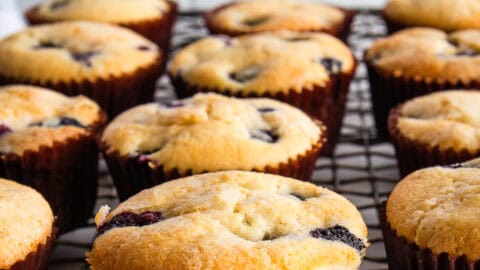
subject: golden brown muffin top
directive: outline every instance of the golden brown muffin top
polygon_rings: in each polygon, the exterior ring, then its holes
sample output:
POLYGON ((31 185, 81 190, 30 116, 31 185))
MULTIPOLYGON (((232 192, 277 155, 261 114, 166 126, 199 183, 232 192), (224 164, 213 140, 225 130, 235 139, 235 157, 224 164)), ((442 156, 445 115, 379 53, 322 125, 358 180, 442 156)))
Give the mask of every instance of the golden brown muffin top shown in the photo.
POLYGON ((252 33, 259 32, 284 30, 301 31, 318 31, 327 30, 342 23, 345 18, 344 12, 335 7, 324 4, 282 0, 263 0, 261 1, 244 1, 234 2, 223 7, 213 12, 208 18, 210 24, 225 31, 232 32, 252 33))
POLYGON ((229 90, 235 92, 263 94, 267 92, 272 93, 287 92, 291 90, 299 92, 306 88, 311 88, 316 85, 324 86, 329 79, 329 73, 352 72, 354 65, 354 59, 348 47, 339 40, 327 34, 317 33, 276 32, 251 35, 232 38, 221 36, 205 38, 190 45, 179 52, 172 61, 169 71, 173 77, 180 77, 188 84, 221 91, 229 90))
POLYGON ((480 77, 480 30, 464 30, 453 32, 448 34, 440 30, 436 30, 431 28, 413 28, 401 31, 391 36, 377 40, 366 52, 366 60, 371 64, 380 72, 388 76, 407 78, 421 79, 427 81, 431 80, 439 82, 448 82, 452 83, 461 82, 467 83, 480 77))
POLYGON ((425 26, 437 28, 449 31, 472 28, 480 28, 480 20, 477 19, 480 15, 480 2, 475 0, 389 0, 384 10, 385 16, 391 20, 397 23, 408 26, 425 26))
POLYGON ((134 32, 124 28, 108 24, 73 21, 30 27, 0 41, 0 75, 19 80, 25 79, 43 84, 63 82, 69 83, 73 81, 80 82, 85 81, 94 82, 98 79, 108 79, 113 76, 120 76, 133 73, 139 69, 150 66, 158 60, 160 53, 156 45, 134 32))
POLYGON ((19 155, 23 154, 27 150, 37 151, 41 146, 52 146, 56 142, 63 142, 66 140, 76 138, 87 133, 86 128, 101 121, 101 111, 96 103, 87 98, 82 96, 74 97, 68 97, 48 89, 23 85, 14 85, 10 86, 0 87, 0 130, 0 153, 13 153, 19 155))
POLYGON ((394 189, 387 202, 387 221, 399 236, 405 237, 409 242, 417 244, 421 249, 430 249, 435 255, 445 252, 452 256, 459 256, 466 255, 468 261, 475 261, 480 259, 480 231, 478 227, 480 220, 480 170, 472 168, 460 168, 456 169, 437 167, 433 167, 414 172, 401 181, 394 189))
POLYGON ((0 178, 0 265, 0 269, 8 269, 18 261, 23 261, 29 253, 36 251, 38 246, 46 243, 48 238, 51 236, 54 219, 52 211, 49 205, 43 197, 38 192, 31 188, 5 179, 0 178))
POLYGON ((197 269, 302 269, 306 270, 323 269, 358 269, 367 245, 367 229, 358 210, 345 198, 333 192, 309 183, 279 176, 249 172, 230 171, 198 175, 173 181, 145 190, 124 202, 108 215, 108 208, 102 208, 95 219, 101 234, 95 241, 93 249, 87 256, 93 270, 126 270, 155 269, 160 265, 164 269, 190 270, 197 269), (344 237, 345 241, 326 236, 327 232, 335 232, 344 237), (143 223, 129 222, 128 217, 143 223))
POLYGON ((165 104, 148 104, 135 107, 121 114, 107 126, 102 136, 102 142, 109 152, 116 152, 123 156, 138 156, 151 162, 153 166, 162 165, 166 171, 174 169, 184 172, 190 170, 194 173, 223 170, 262 170, 267 166, 276 166, 305 153, 316 145, 324 131, 315 122, 299 109, 275 100, 258 98, 244 99, 231 98, 215 94, 198 94, 191 98, 165 104))
POLYGON ((42 18, 43 20, 52 21, 81 20, 114 23, 127 23, 147 21, 156 19, 163 16, 162 14, 168 12, 170 8, 168 1, 164 0, 76 0, 47 0, 34 7, 35 16, 42 18))
POLYGON ((401 107, 400 116, 397 123, 397 127, 402 135, 411 140, 423 143, 433 147, 438 147, 443 151, 452 149, 458 152, 465 150, 474 153, 480 150, 480 92, 473 90, 474 91, 448 90, 450 91, 440 92, 417 98, 407 102, 401 107))

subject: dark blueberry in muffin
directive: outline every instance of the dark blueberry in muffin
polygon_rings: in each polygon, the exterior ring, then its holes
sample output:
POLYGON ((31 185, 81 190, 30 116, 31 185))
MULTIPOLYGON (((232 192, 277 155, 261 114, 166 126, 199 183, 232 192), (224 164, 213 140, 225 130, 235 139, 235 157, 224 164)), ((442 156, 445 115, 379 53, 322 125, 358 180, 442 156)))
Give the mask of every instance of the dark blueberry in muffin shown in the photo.
POLYGON ((57 49, 62 48, 64 47, 59 44, 55 43, 51 41, 43 41, 34 47, 34 49, 57 49))
POLYGON ((6 133, 9 133, 13 131, 9 128, 9 127, 4 124, 0 124, 0 136, 6 133))
POLYGON ((335 241, 340 241, 360 251, 366 248, 366 246, 364 242, 353 234, 346 228, 340 225, 336 225, 336 226, 325 229, 318 228, 310 232, 310 235, 315 238, 321 238, 326 240, 335 241))
POLYGON ((140 45, 136 47, 138 50, 143 51, 148 51, 152 49, 148 46, 144 45, 140 45))
POLYGON ((115 216, 110 220, 98 228, 98 234, 102 234, 107 231, 114 228, 126 227, 131 226, 135 226, 139 227, 153 224, 163 220, 163 216, 162 212, 156 212, 148 211, 139 214, 128 212, 122 213, 115 216))
POLYGON ((262 108, 258 108, 257 111, 261 113, 267 113, 274 112, 275 110, 274 108, 266 107, 262 108))
POLYGON ((332 58, 324 58, 320 59, 320 62, 330 74, 335 74, 341 72, 342 66, 342 62, 336 59, 332 58))
POLYGON ((91 51, 89 52, 85 52, 81 53, 77 52, 72 52, 71 55, 74 60, 88 67, 92 67, 91 58, 92 58, 99 53, 97 52, 91 51))
POLYGON ((270 130, 251 130, 250 133, 251 138, 254 139, 260 140, 269 143, 273 143, 277 142, 279 137, 275 133, 270 130))
POLYGON ((469 57, 470 56, 476 56, 480 54, 476 51, 471 49, 463 49, 458 51, 457 50, 456 56, 465 56, 469 57))
POLYGON ((56 0, 58 1, 54 1, 50 6, 50 9, 53 10, 65 7, 66 6, 70 3, 70 0, 56 0))
POLYGON ((231 79, 241 83, 247 82, 256 78, 259 74, 261 70, 261 68, 257 66, 253 66, 244 69, 237 72, 232 73, 229 75, 231 79))
POLYGON ((269 16, 267 15, 262 15, 264 16, 259 16, 245 19, 242 23, 243 24, 247 26, 252 27, 260 25, 268 21, 269 20, 269 16))
POLYGON ((86 127, 83 125, 77 120, 73 118, 67 117, 52 117, 39 122, 37 122, 30 124, 30 126, 35 127, 49 127, 70 126, 74 126, 82 128, 86 127))

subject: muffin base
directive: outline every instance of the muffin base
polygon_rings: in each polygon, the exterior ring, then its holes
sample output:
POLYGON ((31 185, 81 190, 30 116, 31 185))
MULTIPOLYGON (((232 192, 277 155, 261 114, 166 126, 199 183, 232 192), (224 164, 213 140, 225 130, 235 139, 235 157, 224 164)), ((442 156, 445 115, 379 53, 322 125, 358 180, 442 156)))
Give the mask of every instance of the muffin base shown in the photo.
POLYGON ((471 262, 467 261, 466 256, 452 256, 446 253, 437 254, 433 254, 430 249, 423 249, 413 243, 409 243, 408 240, 403 237, 397 235, 396 231, 392 229, 386 218, 386 204, 384 203, 380 210, 380 216, 381 224, 387 256, 387 260, 390 270, 403 270, 407 269, 418 270, 473 270, 480 269, 480 261, 471 262))
POLYGON ((87 80, 81 81, 67 81, 63 82, 39 81, 22 78, 13 78, 0 75, 0 85, 19 84, 25 84, 38 86, 52 89, 69 96, 85 95, 97 102, 108 115, 110 119, 127 109, 137 105, 153 101, 157 78, 161 75, 162 55, 150 66, 138 69, 134 72, 117 77, 99 78, 93 82, 87 80))
MULTIPOLYGON (((344 18, 343 22, 334 25, 330 28, 314 28, 296 32, 321 32, 330 34, 337 37, 342 40, 346 42, 350 33, 351 26, 355 13, 354 11, 338 7, 334 7, 340 10, 344 14, 344 18)), ((227 8, 235 3, 227 3, 227 4, 220 6, 209 12, 205 13, 204 18, 205 23, 208 29, 211 34, 221 34, 231 36, 236 36, 250 34, 254 33, 258 33, 258 31, 251 31, 231 30, 222 28, 215 25, 212 20, 213 15, 221 10, 227 8)))
MULTIPOLYGON (((167 1, 170 10, 166 13, 160 13, 158 18, 155 19, 128 23, 118 23, 118 25, 128 28, 136 32, 154 42, 161 48, 165 56, 163 59, 163 67, 165 67, 167 57, 170 47, 170 43, 173 27, 175 23, 177 14, 177 4, 172 1, 167 1)), ((33 25, 52 23, 57 22, 54 20, 48 20, 38 15, 39 5, 36 5, 27 11, 25 15, 30 24, 33 25)))
POLYGON ((388 122, 389 126, 389 135, 394 146, 400 174, 403 177, 419 169, 438 165, 445 166, 463 162, 474 158, 480 156, 480 151, 471 154, 468 150, 456 151, 454 149, 442 150, 438 147, 433 147, 423 143, 412 140, 403 135, 397 127, 399 118, 401 113, 402 105, 393 108, 390 114, 388 122))
POLYGON ((53 248, 56 236, 58 229, 53 225, 51 235, 49 236, 44 244, 39 244, 36 249, 36 250, 28 254, 24 260, 18 261, 8 269, 10 270, 46 270, 47 268, 48 258, 50 253, 53 248))
MULTIPOLYGON (((191 169, 183 173, 177 169, 165 170, 162 165, 156 165, 153 161, 145 160, 140 160, 138 156, 123 156, 116 152, 108 153, 106 144, 100 143, 102 152, 108 166, 109 171, 115 185, 121 202, 144 189, 152 187, 174 179, 190 176, 194 174, 191 169)), ((310 181, 314 170, 317 157, 326 140, 324 136, 325 128, 321 124, 322 134, 317 143, 304 153, 300 154, 284 163, 277 164, 260 169, 252 169, 252 171, 281 175, 306 181, 310 181)), ((206 173, 211 171, 205 171, 201 173, 206 173)))
POLYGON ((26 151, 21 155, 9 153, 0 155, 0 176, 32 187, 42 194, 50 204, 57 219, 57 225, 61 233, 66 232, 85 225, 93 212, 97 194, 98 160, 99 153, 95 138, 97 131, 107 118, 103 116, 101 120, 83 135, 61 142, 55 142, 52 147, 44 146, 35 151, 26 151))
POLYGON ((305 88, 300 91, 290 90, 286 93, 282 92, 257 94, 252 92, 235 92, 228 90, 213 89, 190 85, 180 77, 169 74, 172 83, 179 98, 185 98, 190 97, 198 93, 215 92, 223 95, 241 98, 272 98, 287 103, 300 109, 309 115, 313 118, 318 119, 326 126, 326 134, 327 142, 321 152, 321 156, 331 156, 339 139, 343 119, 345 111, 346 101, 350 84, 355 72, 355 66, 350 73, 342 73, 330 76, 330 81, 324 86, 315 85, 313 88, 305 88))
POLYGON ((372 105, 377 133, 378 139, 385 140, 389 139, 388 128, 388 117, 390 110, 401 103, 413 98, 429 94, 433 92, 443 91, 451 89, 476 89, 480 88, 480 81, 463 82, 433 81, 429 79, 415 78, 405 78, 386 74, 377 71, 373 64, 366 62, 367 67, 372 101, 372 105))

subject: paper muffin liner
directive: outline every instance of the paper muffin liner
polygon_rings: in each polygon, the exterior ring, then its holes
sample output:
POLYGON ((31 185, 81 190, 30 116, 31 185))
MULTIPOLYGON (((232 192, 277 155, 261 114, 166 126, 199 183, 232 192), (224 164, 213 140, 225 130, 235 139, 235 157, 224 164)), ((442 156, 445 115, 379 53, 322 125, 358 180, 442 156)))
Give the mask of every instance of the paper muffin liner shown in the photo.
POLYGON ((93 212, 97 194, 98 161, 99 151, 96 142, 96 133, 105 122, 106 116, 102 115, 102 119, 87 129, 85 133, 74 138, 70 138, 64 141, 55 142, 52 146, 41 146, 37 151, 29 150, 20 155, 9 153, 0 154, 0 176, 32 187, 42 194, 52 207, 54 213, 57 217, 57 225, 61 233, 86 225, 93 212))
POLYGON ((437 146, 433 147, 425 143, 424 143, 410 139, 403 135, 397 127, 399 116, 400 118, 402 105, 399 105, 391 111, 388 121, 389 134, 395 149, 399 170, 402 177, 404 177, 413 172, 419 169, 440 165, 445 166, 452 164, 460 163, 474 158, 480 156, 480 150, 474 153, 471 153, 465 149, 460 151, 451 148, 444 150, 437 146))
POLYGON ((378 138, 384 140, 388 139, 388 117, 390 110, 401 103, 413 98, 444 90, 457 89, 480 89, 480 81, 476 81, 464 82, 434 81, 430 79, 418 78, 407 78, 389 75, 385 73, 378 72, 374 65, 366 61, 368 72, 373 111, 378 138))
POLYGON ((0 85, 19 84, 25 84, 38 86, 55 90, 68 96, 84 95, 97 102, 100 106, 108 115, 110 119, 129 108, 141 104, 153 101, 156 84, 157 79, 160 75, 162 55, 155 62, 147 67, 140 68, 131 73, 115 77, 111 76, 107 78, 98 78, 94 81, 82 80, 84 81, 61 81, 57 82, 32 80, 27 78, 20 78, 6 77, 0 74, 0 85))
POLYGON ((411 243, 403 237, 397 235, 396 231, 392 229, 386 218, 386 205, 385 203, 381 206, 379 215, 383 234, 389 268, 391 270, 403 270, 407 269, 418 270, 473 270, 480 269, 480 260, 472 262, 467 260, 466 256, 454 256, 447 253, 435 254, 434 255, 430 249, 423 249, 414 243, 411 243))
POLYGON ((47 268, 48 258, 51 251, 54 245, 55 240, 58 229, 53 224, 51 235, 47 238, 46 242, 37 246, 35 251, 33 251, 27 255, 25 259, 17 262, 11 266, 8 270, 46 270, 47 268))
MULTIPOLYGON (((100 142, 100 147, 117 191, 120 201, 123 201, 134 195, 144 189, 152 187, 174 179, 190 176, 194 174, 191 169, 183 172, 177 169, 165 170, 161 164, 156 164, 151 160, 139 158, 138 154, 134 156, 128 155, 122 155, 117 152, 109 152, 106 144, 100 142)), ((315 163, 319 153, 326 141, 325 134, 325 128, 320 122, 316 121, 321 129, 321 135, 317 142, 309 149, 304 153, 290 159, 286 162, 267 166, 262 169, 252 169, 251 171, 261 172, 280 175, 294 178, 306 181, 310 181, 315 167, 315 163)), ((212 171, 204 171, 196 174, 206 173, 212 171)))
MULTIPOLYGON (((354 11, 334 6, 338 9, 344 14, 344 19, 341 23, 333 25, 329 28, 312 28, 307 30, 297 31, 298 32, 318 32, 327 33, 337 37, 342 40, 346 42, 350 32, 352 22, 355 15, 354 11)), ((211 34, 221 34, 231 36, 236 36, 257 33, 252 31, 230 30, 225 29, 220 26, 216 25, 212 20, 213 15, 221 10, 226 8, 234 4, 234 2, 217 7, 213 10, 208 12, 204 14, 204 19, 206 26, 211 34)))
POLYGON ((186 98, 194 95, 198 93, 213 92, 228 96, 240 98, 253 98, 257 97, 264 98, 272 98, 287 103, 300 109, 312 117, 321 121, 327 128, 326 134, 327 142, 321 152, 321 156, 331 156, 339 139, 345 111, 346 101, 350 85, 355 72, 356 64, 349 73, 342 73, 331 75, 328 83, 324 86, 314 85, 313 88, 305 88, 298 91, 291 89, 286 93, 282 92, 272 93, 268 92, 260 94, 252 92, 236 92, 225 89, 222 90, 202 87, 189 84, 179 76, 174 76, 170 74, 170 79, 179 98, 186 98))
MULTIPOLYGON (((136 32, 157 44, 162 50, 165 55, 162 61, 166 62, 167 57, 170 47, 170 43, 173 27, 174 26, 177 14, 177 4, 172 1, 167 1, 169 7, 169 11, 165 13, 159 12, 159 17, 155 19, 141 21, 128 23, 120 23, 116 25, 128 28, 136 32)), ((56 20, 50 20, 37 15, 39 6, 37 5, 27 11, 25 15, 31 25, 35 25, 56 22, 56 20)))

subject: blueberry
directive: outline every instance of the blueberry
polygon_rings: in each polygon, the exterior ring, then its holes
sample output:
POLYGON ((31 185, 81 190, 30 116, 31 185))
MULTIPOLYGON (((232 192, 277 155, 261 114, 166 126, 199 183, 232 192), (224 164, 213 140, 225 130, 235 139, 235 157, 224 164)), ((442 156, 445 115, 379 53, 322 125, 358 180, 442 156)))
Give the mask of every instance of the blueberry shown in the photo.
POLYGON ((250 137, 253 139, 255 139, 263 141, 269 143, 274 143, 278 141, 279 137, 273 132, 269 130, 252 130, 250 133, 250 137))
POLYGON ((74 126, 82 128, 86 127, 77 120, 73 118, 67 117, 51 117, 53 118, 44 119, 43 121, 37 122, 30 124, 30 126, 35 127, 35 126, 40 127, 53 127, 51 128, 62 126, 74 126))
POLYGON ((50 9, 53 10, 65 7, 66 6, 70 3, 70 0, 56 0, 58 1, 54 1, 50 6, 50 9))
POLYGON ((97 52, 91 51, 89 52, 85 52, 81 53, 75 52, 71 52, 71 55, 74 60, 88 67, 92 67, 91 58, 92 58, 99 53, 97 52))
POLYGON ((256 78, 259 74, 261 70, 261 68, 257 66, 253 66, 244 69, 237 72, 232 73, 229 75, 230 79, 234 80, 241 83, 247 82, 256 78))
POLYGON ((310 231, 310 235, 315 238, 321 238, 326 240, 335 241, 340 241, 360 251, 361 251, 367 247, 364 242, 353 234, 346 228, 340 225, 336 225, 336 226, 325 229, 318 228, 312 231, 310 231))
POLYGON ((465 57, 472 56, 476 56, 480 54, 478 52, 471 49, 463 49, 458 51, 457 50, 456 56, 467 56, 465 57))
POLYGON ((130 212, 122 213, 115 216, 109 221, 98 228, 97 231, 99 235, 111 229, 123 227, 134 226, 140 227, 153 224, 159 222, 163 220, 163 216, 162 212, 157 212, 148 211, 138 214, 130 212))
POLYGON ((336 59, 332 58, 323 58, 319 60, 321 61, 320 62, 330 74, 335 74, 341 72, 342 66, 343 65, 342 62, 336 59))
POLYGON ((252 27, 260 25, 266 22, 270 19, 268 15, 261 15, 263 16, 251 17, 253 18, 248 18, 242 21, 242 25, 243 24, 247 26, 252 27))
POLYGON ((261 108, 257 108, 257 111, 260 113, 268 113, 273 112, 276 110, 273 108, 267 107, 263 107, 261 108))
POLYGON ((4 124, 0 124, 0 136, 4 134, 12 132, 11 128, 10 128, 4 124))
POLYGON ((37 50, 42 49, 58 49, 63 48, 62 46, 58 44, 51 41, 42 41, 37 45, 33 48, 37 50))
POLYGON ((151 48, 149 46, 145 45, 140 45, 136 47, 138 49, 136 50, 145 51, 149 51, 151 48))

